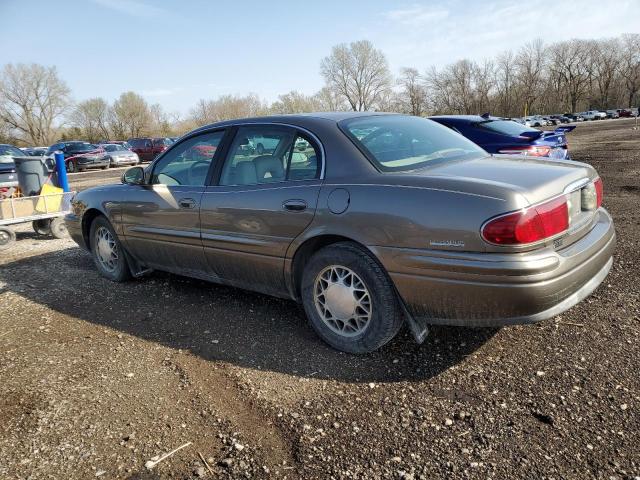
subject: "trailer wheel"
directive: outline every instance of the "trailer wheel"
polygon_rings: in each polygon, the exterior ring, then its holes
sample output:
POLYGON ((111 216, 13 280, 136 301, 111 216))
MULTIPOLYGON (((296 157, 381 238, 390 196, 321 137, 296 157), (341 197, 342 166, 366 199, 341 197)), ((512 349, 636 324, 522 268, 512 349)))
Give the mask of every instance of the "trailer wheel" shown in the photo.
POLYGON ((34 220, 32 223, 33 230, 40 235, 49 235, 51 232, 51 219, 40 219, 38 220, 34 220))
POLYGON ((14 232, 10 229, 6 227, 0 227, 0 250, 5 250, 9 248, 16 240, 16 236, 14 232))
POLYGON ((66 225, 63 217, 57 217, 51 220, 50 228, 51 234, 54 238, 58 239, 62 239, 68 237, 68 233, 66 225))

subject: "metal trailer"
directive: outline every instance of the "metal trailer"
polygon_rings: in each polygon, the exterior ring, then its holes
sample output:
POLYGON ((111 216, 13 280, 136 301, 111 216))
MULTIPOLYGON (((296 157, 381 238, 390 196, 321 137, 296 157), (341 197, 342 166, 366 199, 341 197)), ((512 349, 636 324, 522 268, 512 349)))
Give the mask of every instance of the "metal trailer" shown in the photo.
POLYGON ((0 201, 0 250, 4 250, 10 247, 16 240, 15 232, 8 226, 24 223, 32 222, 34 231, 41 235, 51 235, 56 238, 64 238, 67 233, 63 217, 70 212, 71 201, 76 192, 65 192, 27 197, 8 198, 0 201))

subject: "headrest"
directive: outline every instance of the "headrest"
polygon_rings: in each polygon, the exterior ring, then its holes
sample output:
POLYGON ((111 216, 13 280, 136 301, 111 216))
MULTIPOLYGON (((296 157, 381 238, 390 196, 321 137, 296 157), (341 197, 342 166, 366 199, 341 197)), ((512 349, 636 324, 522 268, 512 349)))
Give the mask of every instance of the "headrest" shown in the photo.
POLYGON ((285 179, 285 171, 282 162, 278 159, 270 155, 257 156, 253 161, 257 177, 259 183, 263 183, 281 181, 285 179))

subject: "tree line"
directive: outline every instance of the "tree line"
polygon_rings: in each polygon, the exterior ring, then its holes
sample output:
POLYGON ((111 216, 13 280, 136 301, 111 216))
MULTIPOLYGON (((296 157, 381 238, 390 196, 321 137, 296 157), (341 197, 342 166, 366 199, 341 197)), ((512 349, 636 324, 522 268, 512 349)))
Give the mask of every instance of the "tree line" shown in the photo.
POLYGON ((640 103, 640 34, 626 34, 616 38, 589 40, 575 39, 548 44, 537 40, 482 61, 462 59, 440 68, 431 67, 421 71, 414 67, 403 67, 394 78, 384 53, 367 40, 336 45, 320 63, 320 73, 326 85, 312 96, 294 90, 281 95, 270 104, 254 94, 240 95, 227 94, 214 99, 202 99, 185 114, 167 112, 157 103, 151 104, 134 91, 125 92, 112 102, 99 97, 73 102, 70 90, 55 68, 34 64, 6 64, 0 73, 0 142, 24 145, 48 145, 59 139, 83 139, 94 142, 105 139, 123 139, 139 136, 176 136, 204 124, 235 118, 270 114, 344 110, 401 112, 419 116, 433 114, 474 114, 488 112, 500 116, 514 117, 540 113, 576 112, 581 110, 631 107, 640 103))

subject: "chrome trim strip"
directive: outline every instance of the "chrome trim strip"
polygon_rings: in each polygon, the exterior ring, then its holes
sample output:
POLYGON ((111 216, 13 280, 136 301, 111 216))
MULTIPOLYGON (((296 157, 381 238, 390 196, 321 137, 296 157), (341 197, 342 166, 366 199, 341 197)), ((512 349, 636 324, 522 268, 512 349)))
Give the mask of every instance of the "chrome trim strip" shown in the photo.
POLYGON ((347 187, 351 186, 364 187, 389 187, 404 188, 437 191, 442 192, 459 194, 472 196, 496 200, 504 202, 506 199, 502 198, 467 192, 445 189, 430 187, 417 186, 397 184, 386 184, 372 183, 368 184, 364 183, 360 184, 348 183, 344 184, 324 184, 324 186, 333 187, 347 187))

